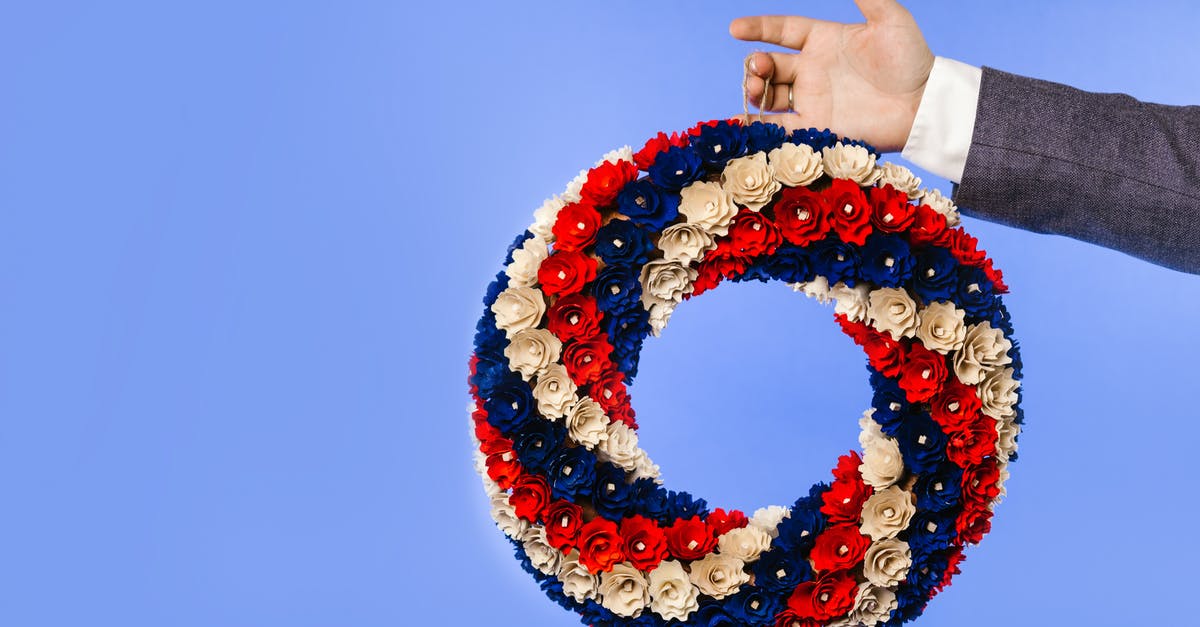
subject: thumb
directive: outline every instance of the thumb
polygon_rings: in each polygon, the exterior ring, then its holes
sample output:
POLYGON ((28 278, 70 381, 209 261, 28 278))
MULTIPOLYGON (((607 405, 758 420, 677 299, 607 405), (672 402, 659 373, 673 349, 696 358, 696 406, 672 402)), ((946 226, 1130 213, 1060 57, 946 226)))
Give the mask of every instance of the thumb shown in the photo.
POLYGON ((910 17, 909 12, 895 0, 855 0, 855 2, 861 12, 868 22, 889 22, 910 17))

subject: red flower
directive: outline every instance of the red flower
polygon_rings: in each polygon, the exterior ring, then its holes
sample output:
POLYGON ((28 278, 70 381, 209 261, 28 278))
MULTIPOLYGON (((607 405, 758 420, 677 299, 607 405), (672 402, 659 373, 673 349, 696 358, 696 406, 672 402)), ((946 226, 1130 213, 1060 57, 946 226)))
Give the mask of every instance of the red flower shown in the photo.
POLYGON ((1000 475, 999 470, 994 459, 966 468, 964 471, 961 484, 967 506, 984 507, 1000 494, 1000 489, 998 485, 1000 475))
POLYGON ((977 544, 991 530, 991 519, 993 512, 985 507, 968 506, 964 509, 956 520, 956 528, 958 535, 958 539, 961 544, 977 544))
POLYGON ((746 527, 750 522, 743 512, 735 509, 727 512, 721 508, 716 508, 710 513, 706 519, 708 526, 713 529, 714 535, 719 536, 733 529, 742 528, 746 527))
POLYGON ((980 411, 982 405, 974 386, 968 386, 962 383, 955 377, 949 377, 940 393, 931 400, 931 416, 945 430, 971 422, 980 411))
POLYGON ((687 145, 688 141, 687 137, 677 132, 668 137, 665 133, 659 132, 656 136, 647 141, 643 148, 633 155, 634 164, 641 170, 648 170, 654 163, 659 153, 665 152, 672 146, 682 147, 687 145))
POLYGON ((610 359, 612 348, 608 341, 606 334, 601 333, 588 339, 573 342, 567 345, 563 352, 562 359, 568 373, 577 386, 584 386, 599 380, 605 373, 616 370, 610 359))
POLYGON ((948 439, 947 456, 950 461, 961 467, 966 467, 983 462, 985 457, 994 452, 998 436, 995 420, 977 411, 970 421, 958 424, 952 428, 946 429, 946 434, 948 439))
POLYGON ((985 251, 977 250, 978 240, 960 227, 950 231, 950 253, 964 265, 977 266, 982 266, 987 257, 985 251))
POLYGON ((568 552, 575 547, 583 522, 583 512, 579 506, 566 500, 556 500, 547 507, 545 513, 545 532, 547 543, 561 551, 568 552))
POLYGON ((779 230, 768 218, 759 212, 743 208, 733 219, 728 234, 732 242, 736 254, 743 257, 752 258, 762 254, 773 254, 783 240, 779 230))
POLYGON ((810 581, 799 584, 794 590, 788 600, 787 605, 798 617, 820 620, 826 620, 849 613, 853 607, 858 585, 854 576, 846 569, 823 574, 816 582, 810 581))
POLYGON ((868 357, 871 367, 888 377, 895 377, 900 373, 905 357, 904 345, 895 340, 888 334, 869 329, 868 333, 864 337, 863 348, 868 357))
POLYGON ((592 338, 599 333, 599 323, 602 318, 602 313, 598 310, 594 297, 583 294, 569 294, 558 299, 547 311, 547 329, 564 343, 572 340, 592 338))
POLYGON ((588 171, 585 183, 580 191, 580 196, 597 207, 602 207, 612 204, 620 191, 625 185, 637 178, 638 172, 637 167, 632 163, 623 160, 615 163, 606 161, 588 171))
POLYGON ((1002 271, 994 267, 992 259, 988 258, 983 265, 984 272, 988 279, 993 283, 995 292, 1002 294, 1008 293, 1008 287, 1003 281, 1003 275, 1002 271))
POLYGON ((514 482, 512 493, 509 497, 509 501, 518 517, 533 522, 537 521, 542 511, 549 503, 550 493, 547 481, 539 475, 523 474, 514 482))
POLYGON ((959 566, 965 559, 965 555, 963 552, 963 547, 959 546, 953 549, 949 556, 947 566, 941 581, 933 588, 933 594, 935 595, 941 592, 946 587, 950 585, 952 577, 962 572, 959 566))
POLYGON ((666 535, 656 522, 650 519, 635 515, 623 520, 620 525, 620 534, 623 540, 624 550, 629 562, 637 569, 649 573, 667 558, 666 535))
POLYGON ((814 619, 802 617, 790 608, 786 608, 775 615, 775 621, 772 627, 820 627, 820 623, 814 619))
POLYGON ((916 210, 914 222, 909 231, 910 242, 916 245, 926 245, 945 246, 949 241, 950 236, 945 217, 938 213, 927 205, 919 205, 916 210))
POLYGON ((861 533, 858 526, 854 524, 839 524, 826 529, 817 536, 810 553, 814 569, 820 572, 852 568, 861 561, 870 542, 869 538, 861 533))
POLYGON ((821 494, 823 504, 820 511, 828 516, 830 523, 857 523, 860 519, 863 505, 873 492, 860 478, 845 480, 838 480, 832 483, 830 489, 821 494))
POLYGON ((604 373, 589 389, 588 395, 596 401, 604 410, 611 420, 622 422, 632 428, 636 428, 635 415, 630 403, 630 399, 623 379, 624 375, 615 369, 604 373))
POLYGON ((593 573, 610 570, 613 565, 621 562, 625 558, 617 525, 611 521, 598 516, 582 526, 579 533, 579 562, 593 573))
POLYGON ((862 462, 861 458, 856 451, 851 450, 845 455, 839 456, 837 464, 833 470, 832 473, 836 480, 843 481, 851 481, 860 479, 861 475, 859 468, 862 462))
POLYGON ((667 545, 671 554, 679 559, 690 560, 700 559, 712 551, 717 543, 717 539, 709 526, 697 516, 686 519, 676 520, 672 526, 667 529, 667 545))
POLYGON ((511 451, 512 447, 512 441, 504 437, 500 431, 485 420, 475 422, 475 432, 476 436, 480 442, 479 450, 486 455, 490 455, 499 452, 511 451))
POLYGON ((871 208, 866 196, 857 183, 848 179, 836 179, 822 192, 830 209, 832 228, 843 241, 862 246, 871 231, 870 218, 871 208))
POLYGON ((935 396, 941 389, 948 374, 946 359, 943 355, 929 350, 919 343, 913 343, 909 348, 905 356, 900 372, 899 385, 905 392, 908 402, 920 402, 928 400, 935 396))
POLYGON ((580 292, 587 283, 595 279, 597 268, 596 259, 577 251, 556 251, 541 263, 538 272, 538 280, 543 291, 550 295, 566 295, 580 292))
POLYGON ((583 203, 570 203, 561 209, 551 230, 555 236, 554 249, 568 251, 580 251, 594 243, 601 223, 601 217, 599 213, 593 206, 583 203))
POLYGON ((724 242, 718 242, 718 247, 706 255, 704 259, 698 267, 698 277, 693 283, 693 291, 685 295, 685 299, 689 299, 715 287, 724 278, 731 278, 744 273, 750 264, 749 259, 736 255, 729 244, 730 240, 725 238, 724 242))
POLYGON ((829 232, 829 206, 822 195, 802 187, 785 187, 780 198, 774 205, 775 221, 782 235, 788 242, 801 246, 806 246, 823 238, 829 232))
MULTIPOLYGON (((693 136, 698 136, 700 133, 702 128, 707 127, 715 127, 722 121, 714 119, 705 122, 701 122, 687 130, 687 134, 693 136)), ((735 126, 740 126, 741 122, 739 119, 734 118, 726 121, 735 126)))
POLYGON ((488 476, 502 489, 506 490, 512 486, 514 480, 521 475, 522 469, 515 454, 510 450, 498 452, 488 455, 485 461, 488 476))
POLYGON ((868 195, 872 210, 870 218, 873 226, 883 232, 898 233, 906 230, 915 222, 916 208, 908 202, 907 195, 903 192, 896 190, 890 183, 882 187, 869 188, 868 195))

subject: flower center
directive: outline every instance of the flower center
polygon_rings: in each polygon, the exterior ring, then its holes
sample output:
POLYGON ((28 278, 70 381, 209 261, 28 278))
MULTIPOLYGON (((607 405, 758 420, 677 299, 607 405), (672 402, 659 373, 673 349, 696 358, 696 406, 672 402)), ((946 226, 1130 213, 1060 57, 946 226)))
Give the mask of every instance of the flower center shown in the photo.
POLYGON ((572 325, 576 325, 579 323, 580 317, 578 314, 572 314, 568 319, 570 324, 572 325))
POLYGON ((854 209, 853 205, 849 203, 846 203, 843 208, 843 212, 848 215, 849 215, 853 213, 854 209))
POLYGON ((642 208, 645 208, 647 204, 647 199, 643 196, 638 196, 635 200, 635 204, 642 208))
POLYGON ((565 271, 560 270, 557 275, 558 279, 563 280, 567 277, 565 271))
POLYGON ((640 552, 646 550, 646 545, 642 542, 640 541, 635 544, 635 549, 640 552))
POLYGON ((828 602, 828 601, 830 597, 829 593, 825 592, 824 592, 819 596, 819 600, 823 603, 828 602))
POLYGON ((894 219, 894 218, 893 214, 889 213, 887 213, 883 218, 883 222, 886 223, 891 223, 894 219))
POLYGON ((885 267, 886 267, 890 268, 894 266, 895 262, 895 258, 888 256, 890 257, 885 258, 884 263, 885 267))
POLYGON ((569 476, 573 473, 573 469, 572 467, 568 465, 569 466, 564 466, 561 472, 563 476, 569 476))
POLYGON ((578 222, 577 225, 577 229, 583 231, 586 227, 586 226, 584 222, 578 222))
POLYGON ((929 521, 926 526, 928 531, 932 533, 936 531, 938 527, 936 523, 932 521, 929 521))
POLYGON ((952 412, 957 412, 960 406, 960 402, 954 401, 947 405, 947 408, 952 412))
POLYGON ((969 285, 967 290, 969 293, 973 293, 981 291, 980 287, 977 283, 973 283, 969 285))
POLYGON ((613 246, 619 249, 623 247, 624 243, 622 240, 618 239, 614 239, 613 242, 613 246))
POLYGON ((894 517, 896 513, 894 508, 888 507, 890 508, 885 508, 884 513, 885 517, 890 518, 894 517))
POLYGON ((921 377, 924 379, 929 379, 931 375, 931 369, 926 369, 922 370, 921 377))
POLYGON ((936 274, 936 270, 933 268, 928 268, 926 272, 926 276, 929 277, 934 277, 936 274))
POLYGON ((836 552, 840 555, 845 555, 849 552, 849 548, 848 546, 843 544, 844 545, 839 546, 836 552))
POLYGON ((698 547, 698 542, 695 540, 691 540, 687 545, 689 550, 694 550, 698 547))
POLYGON ((802 209, 797 211, 797 218, 802 221, 806 221, 810 219, 811 215, 809 211, 802 209))
POLYGON ((570 525, 570 518, 568 515, 564 515, 561 519, 560 526, 567 529, 570 525))
POLYGON ((919 436, 917 440, 920 445, 924 445, 928 442, 928 437, 924 434, 919 436))
POLYGON ((775 572, 776 576, 778 579, 782 579, 786 577, 787 573, 785 569, 781 568, 775 572))

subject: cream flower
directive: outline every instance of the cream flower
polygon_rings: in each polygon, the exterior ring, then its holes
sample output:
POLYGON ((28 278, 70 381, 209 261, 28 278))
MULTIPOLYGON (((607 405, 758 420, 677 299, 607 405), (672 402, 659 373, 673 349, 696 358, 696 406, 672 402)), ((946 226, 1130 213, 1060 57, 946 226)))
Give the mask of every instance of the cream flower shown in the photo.
POLYGON ((1008 461, 1017 449, 1017 444, 1016 439, 1020 432, 1020 425, 1016 424, 1012 418, 1005 418, 997 421, 997 426, 998 438, 996 446, 997 457, 1003 461, 1008 461))
POLYGON ((993 328, 987 320, 968 328, 962 348, 954 355, 953 362, 955 373, 962 382, 969 385, 975 385, 981 382, 988 373, 1013 361, 1007 352, 1013 347, 1011 341, 1006 338, 1000 329, 993 328))
POLYGON ((863 574, 868 581, 880 587, 891 587, 905 580, 912 562, 910 548, 906 542, 896 539, 885 539, 871 543, 865 553, 863 567, 863 574))
POLYGON ((513 335, 510 343, 504 350, 504 354, 508 358, 510 369, 521 374, 524 380, 529 381, 535 376, 544 373, 550 365, 558 362, 561 352, 562 345, 560 340, 546 329, 522 329, 513 335))
POLYGON ((566 424, 568 431, 568 437, 574 442, 584 446, 589 450, 595 447, 602 441, 608 439, 606 428, 608 419, 600 405, 588 396, 583 396, 572 408, 566 419, 566 424))
POLYGON ((868 582, 860 583, 855 598, 855 603, 850 615, 851 623, 856 624, 874 625, 888 620, 892 611, 898 607, 897 597, 894 591, 885 587, 880 587, 868 582))
POLYGON ((507 266, 505 271, 510 280, 507 287, 531 287, 537 284, 537 272, 541 264, 549 255, 548 246, 546 240, 536 234, 535 236, 524 241, 521 247, 513 251, 512 263, 507 266))
POLYGON ((507 287, 497 298, 491 307, 496 316, 496 326, 505 331, 507 337, 511 339, 517 331, 537 327, 546 311, 546 303, 542 292, 536 288, 526 287, 507 287))
POLYGON ((877 175, 875 168, 876 157, 863 146, 855 146, 839 143, 834 146, 822 148, 823 165, 825 172, 834 178, 847 179, 853 180, 860 185, 869 185, 873 183, 877 175))
POLYGON ((920 189, 921 179, 915 176, 911 170, 897 164, 888 162, 877 168, 878 176, 875 184, 880 187, 890 184, 896 189, 905 193, 910 200, 918 199, 924 192, 920 189))
POLYGON ((925 191, 921 199, 922 204, 926 204, 936 212, 946 217, 947 225, 951 227, 957 226, 960 222, 959 213, 952 201, 944 196, 938 189, 930 189, 925 191))
POLYGON ((769 549, 772 539, 768 533, 760 528, 753 526, 731 529, 718 538, 718 546, 721 554, 737 558, 746 563, 750 563, 756 561, 762 553, 769 549))
POLYGON ((692 583, 680 562, 673 560, 667 560, 660 563, 658 567, 649 573, 649 593, 651 598, 650 609, 665 620, 686 621, 689 616, 698 609, 698 591, 692 583))
POLYGON ((991 371, 978 385, 977 389, 982 405, 983 413, 997 419, 1013 417, 1015 415, 1014 406, 1018 400, 1017 390, 1020 383, 1013 378, 1014 371, 1011 367, 991 371))
POLYGON ((563 195, 563 200, 569 203, 578 201, 581 198, 580 193, 583 186, 586 182, 588 175, 588 169, 582 169, 567 185, 563 195))
POLYGON ((851 322, 859 322, 865 320, 868 312, 869 298, 870 291, 868 285, 861 283, 854 288, 848 287, 844 282, 839 282, 829 289, 829 296, 836 300, 835 309, 835 314, 845 314, 851 322))
POLYGON ((907 527, 916 510, 910 493, 894 485, 882 490, 877 491, 867 499, 863 506, 861 532, 875 540, 893 538, 907 527))
POLYGON ((606 162, 616 164, 622 161, 633 162, 633 152, 631 147, 626 145, 606 153, 600 160, 595 163, 597 167, 606 162))
POLYGON ((752 525, 764 531, 773 539, 778 536, 777 527, 784 518, 790 517, 790 511, 783 507, 774 505, 767 507, 761 508, 755 511, 749 522, 752 525))
POLYGON ((563 554, 548 543, 545 533, 545 528, 540 526, 531 526, 522 536, 523 548, 532 565, 541 572, 548 575, 556 575, 559 571, 562 562, 563 554))
POLYGON ((697 181, 682 189, 680 193, 681 199, 678 212, 686 217, 687 223, 695 224, 716 237, 726 235, 732 220, 738 211, 733 196, 718 183, 697 181))
POLYGON ((920 313, 920 322, 916 334, 926 348, 944 354, 961 349, 965 340, 966 333, 965 318, 965 311, 955 307, 953 303, 945 301, 938 301, 927 305, 920 313))
POLYGON ((563 417, 568 413, 575 402, 577 388, 564 366, 556 363, 549 365, 537 378, 532 393, 537 403, 538 412, 546 418, 551 420, 563 417))
POLYGON ((871 292, 869 298, 868 315, 877 330, 889 333, 896 341, 904 337, 913 337, 916 333, 919 323, 916 304, 906 291, 900 288, 880 288, 871 292))
POLYGON ((881 437, 871 441, 864 449, 863 460, 859 467, 864 482, 878 490, 883 489, 896 483, 904 475, 904 462, 896 440, 889 437, 881 437))
POLYGON ((692 291, 694 282, 698 275, 697 270, 674 261, 660 259, 650 261, 643 266, 640 278, 643 288, 643 302, 653 305, 658 302, 675 303, 681 302, 684 295, 692 291))
POLYGON ((873 418, 876 409, 872 407, 865 411, 859 420, 859 425, 861 430, 859 436, 859 443, 864 449, 870 445, 875 440, 886 437, 881 427, 873 418))
POLYGON ((502 492, 492 497, 491 504, 491 514, 499 529, 509 537, 518 540, 529 528, 529 522, 516 516, 515 511, 509 502, 507 493, 502 492))
POLYGON ((826 277, 818 275, 812 281, 790 284, 793 290, 801 292, 807 296, 813 298, 821 304, 828 304, 832 298, 830 286, 826 277))
POLYGON ((639 571, 628 563, 621 563, 613 566, 611 570, 601 574, 599 590, 602 599, 601 603, 605 608, 622 617, 631 618, 639 616, 650 601, 649 590, 645 576, 639 571))
POLYGON ((666 326, 675 308, 675 303, 665 302, 656 302, 649 307, 649 323, 652 335, 658 337, 666 326))
POLYGON ((597 597, 597 590, 598 578, 589 571, 586 566, 579 563, 579 554, 578 550, 572 550, 563 560, 557 577, 562 584, 563 594, 581 603, 597 597))
POLYGON ((714 553, 710 553, 701 559, 691 562, 689 578, 701 593, 719 600, 737 591, 740 586, 749 582, 750 577, 743 569, 744 565, 743 561, 735 557, 714 553))
POLYGON ((775 178, 786 186, 795 187, 807 186, 821 177, 824 173, 821 156, 814 151, 811 146, 804 144, 799 145, 788 142, 768 152, 768 161, 773 171, 775 178))
POLYGON ((609 461, 627 471, 633 470, 637 466, 639 450, 637 433, 622 422, 611 421, 605 427, 606 437, 601 439, 596 450, 598 457, 604 461, 609 461))
POLYGON ((555 239, 551 229, 557 220, 558 212, 568 203, 565 199, 558 195, 546 200, 534 213, 534 223, 528 228, 536 237, 550 243, 555 239))
POLYGON ((733 159, 726 165, 721 176, 722 187, 731 193, 735 201, 753 211, 757 211, 770 202, 775 193, 781 189, 780 183, 774 178, 771 167, 768 163, 764 153, 759 152, 752 155, 733 159))
POLYGON ((704 228, 694 223, 684 222, 668 227, 661 232, 657 246, 663 251, 665 259, 687 265, 702 258, 704 253, 717 248, 713 238, 704 228))
POLYGON ((643 450, 639 449, 637 452, 635 468, 632 472, 634 480, 645 478, 649 478, 659 485, 663 483, 661 479, 661 470, 659 466, 653 462, 643 450))

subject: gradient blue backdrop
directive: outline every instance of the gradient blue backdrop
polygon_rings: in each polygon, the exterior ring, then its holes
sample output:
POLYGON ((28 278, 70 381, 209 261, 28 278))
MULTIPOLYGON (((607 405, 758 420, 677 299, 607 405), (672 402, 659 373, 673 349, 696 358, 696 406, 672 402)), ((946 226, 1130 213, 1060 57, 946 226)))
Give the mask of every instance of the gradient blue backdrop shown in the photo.
MULTIPOLYGON (((610 148, 740 110, 740 62, 752 46, 728 38, 727 21, 740 14, 797 12, 842 21, 858 19, 852 2, 560 3, 236 2, 4 3, 0 20, 0 626, 235 626, 572 625, 575 619, 546 601, 508 553, 470 466, 465 362, 485 285, 541 200, 610 148)), ((1063 238, 1031 234, 967 219, 1013 287, 1007 299, 1025 352, 1028 429, 995 528, 919 626, 1195 624, 1189 593, 1200 551, 1194 540, 1200 280, 1063 238)), ((837 332, 829 310, 778 285, 730 285, 683 307, 664 337, 648 344, 633 393, 647 446, 673 485, 740 509, 792 501, 852 446, 868 391, 861 353, 837 332)), ((935 53, 1095 90, 1122 91, 1163 103, 1200 103, 1194 28, 1200 7, 1180 2, 910 2, 935 53)))

